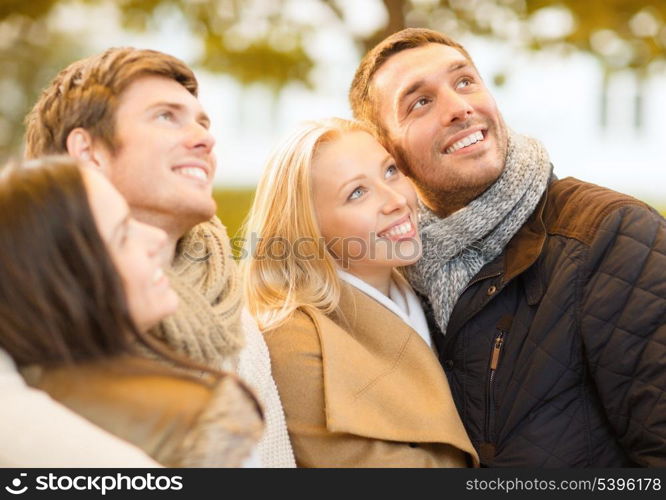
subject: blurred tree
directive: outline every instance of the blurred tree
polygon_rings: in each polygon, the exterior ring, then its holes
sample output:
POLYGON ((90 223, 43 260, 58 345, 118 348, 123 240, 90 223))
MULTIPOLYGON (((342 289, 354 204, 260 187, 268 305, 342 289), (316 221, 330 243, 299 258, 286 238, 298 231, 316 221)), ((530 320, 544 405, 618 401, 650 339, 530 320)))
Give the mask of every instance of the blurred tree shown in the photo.
POLYGON ((205 49, 200 64, 213 71, 221 71, 233 75, 242 83, 263 82, 278 88, 295 79, 309 85, 309 71, 317 63, 307 49, 308 38, 318 27, 316 21, 298 13, 307 5, 319 4, 333 14, 327 18, 336 21, 358 45, 360 53, 367 51, 386 36, 407 26, 431 27, 458 36, 470 32, 508 40, 527 49, 559 48, 566 51, 580 50, 592 53, 610 70, 632 69, 646 72, 652 62, 666 58, 666 2, 662 0, 476 0, 377 0, 364 2, 381 4, 385 13, 384 23, 372 32, 354 30, 352 19, 358 9, 354 2, 334 0, 121 0, 116 3, 122 11, 126 28, 145 29, 166 9, 174 9, 180 12, 194 35, 203 38, 205 49))
MULTIPOLYGON (((309 45, 313 35, 323 22, 335 23, 353 39, 361 54, 389 34, 408 26, 422 26, 444 31, 455 37, 470 32, 506 40, 520 48, 535 50, 549 48, 567 53, 576 50, 592 53, 602 64, 609 78, 616 71, 632 70, 641 81, 666 60, 666 0, 383 0, 365 1, 383 9, 383 22, 371 31, 355 28, 356 2, 337 0, 118 0, 112 3, 121 11, 124 28, 142 31, 157 28, 165 17, 176 15, 193 35, 202 41, 201 58, 194 64, 211 71, 229 74, 244 84, 259 82, 278 92, 287 84, 296 81, 312 87, 311 70, 317 63, 309 45)), ((0 161, 18 146, 22 133, 21 120, 36 95, 36 90, 47 82, 65 62, 80 56, 84 49, 70 36, 53 30, 47 22, 55 6, 66 2, 51 0, 0 0, 0 87, 4 97, 0 106, 0 161)), ((637 94, 636 122, 640 125, 640 103, 643 97, 637 94)), ((85 4, 109 3, 109 0, 77 0, 85 4)), ((495 75, 495 82, 499 84, 506 80, 506 75, 495 75)))
POLYGON ((83 56, 84 52, 78 44, 66 34, 49 29, 45 16, 49 12, 52 2, 48 0, 36 0, 31 2, 19 1, 0 1, 0 96, 0 161, 5 162, 10 155, 18 156, 24 131, 23 120, 25 115, 43 87, 60 69, 73 60, 83 56))

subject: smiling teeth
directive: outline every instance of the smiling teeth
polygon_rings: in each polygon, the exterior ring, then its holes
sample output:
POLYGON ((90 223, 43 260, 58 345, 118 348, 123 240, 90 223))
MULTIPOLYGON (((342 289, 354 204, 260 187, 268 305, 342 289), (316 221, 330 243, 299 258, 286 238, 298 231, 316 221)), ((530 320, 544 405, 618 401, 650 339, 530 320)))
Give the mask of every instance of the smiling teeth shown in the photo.
POLYGON ((410 220, 406 222, 394 227, 388 231, 384 232, 381 236, 397 236, 408 233, 412 230, 413 227, 410 220))
POLYGON ((176 174, 177 173, 181 175, 198 179, 198 180, 207 181, 207 174, 203 169, 194 167, 186 167, 184 168, 180 168, 176 170, 176 174))
POLYGON ((468 146, 475 143, 483 140, 483 134, 480 130, 458 141, 445 150, 445 154, 450 154, 458 150, 468 146))

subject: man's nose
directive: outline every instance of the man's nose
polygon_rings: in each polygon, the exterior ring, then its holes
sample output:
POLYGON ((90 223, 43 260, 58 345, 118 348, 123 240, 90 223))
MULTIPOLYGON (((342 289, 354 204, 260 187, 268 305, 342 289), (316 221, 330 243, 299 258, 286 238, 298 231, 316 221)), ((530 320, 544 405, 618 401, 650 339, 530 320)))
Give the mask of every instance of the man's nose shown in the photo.
POLYGON ((207 153, 211 152, 215 144, 215 138, 207 127, 197 122, 193 122, 190 126, 188 139, 190 147, 200 149, 207 153))
POLYGON ((439 101, 441 108, 440 116, 443 124, 447 126, 455 122, 467 120, 473 113, 473 108, 466 97, 466 96, 460 94, 453 89, 448 89, 441 91, 442 95, 438 101, 439 101))

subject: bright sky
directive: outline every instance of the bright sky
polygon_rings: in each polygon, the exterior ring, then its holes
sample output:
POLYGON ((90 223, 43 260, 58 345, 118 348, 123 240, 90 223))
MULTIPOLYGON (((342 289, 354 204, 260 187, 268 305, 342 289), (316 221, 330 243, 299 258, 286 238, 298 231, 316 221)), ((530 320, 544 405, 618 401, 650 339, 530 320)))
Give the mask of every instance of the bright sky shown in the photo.
MULTIPOLYGON (((666 115, 666 72, 648 81, 644 93, 646 102, 643 128, 637 131, 633 126, 633 104, 635 83, 631 75, 620 75, 611 86, 608 128, 600 128, 601 69, 593 57, 580 54, 564 58, 543 53, 518 53, 506 45, 476 37, 459 39, 469 51, 499 104, 506 121, 514 130, 538 138, 546 145, 559 177, 573 176, 631 194, 661 206, 666 205, 666 131, 662 117, 666 115), (509 77, 502 88, 493 87, 492 76, 502 71, 509 77)), ((322 63, 315 71, 316 89, 311 92, 295 84, 284 90, 276 102, 268 91, 259 86, 243 88, 228 77, 197 72, 201 84, 200 99, 213 120, 213 132, 217 139, 218 171, 215 181, 225 186, 252 186, 256 183, 271 149, 287 133, 301 121, 334 115, 350 117, 346 94, 360 55, 343 34, 320 13, 322 26, 312 42, 312 49, 322 63)), ((114 45, 130 45, 168 52, 189 62, 195 59, 200 47, 198 41, 190 38, 176 20, 165 23, 159 33, 140 35, 123 32, 111 21, 116 16, 109 7, 83 8, 63 7, 58 17, 58 23, 77 33, 85 34, 91 54, 114 45)), ((379 23, 381 12, 370 9, 362 16, 352 16, 356 21, 352 29, 362 31, 372 29, 372 22, 362 22, 357 19, 371 19, 379 23)), ((357 3, 343 2, 350 10, 357 3)))

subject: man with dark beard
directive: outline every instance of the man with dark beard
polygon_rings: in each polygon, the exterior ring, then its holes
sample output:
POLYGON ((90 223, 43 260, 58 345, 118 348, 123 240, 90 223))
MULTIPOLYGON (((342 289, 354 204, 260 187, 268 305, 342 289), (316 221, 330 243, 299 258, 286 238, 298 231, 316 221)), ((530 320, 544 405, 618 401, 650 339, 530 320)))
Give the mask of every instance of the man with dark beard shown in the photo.
POLYGON ((508 129, 468 53, 459 43, 435 31, 409 28, 386 38, 363 58, 351 86, 350 101, 355 117, 370 124, 417 188, 421 202, 421 230, 424 258, 407 271, 411 283, 429 304, 440 362, 446 371, 462 419, 484 466, 577 467, 666 466, 666 239, 666 221, 655 210, 633 198, 571 178, 557 180, 543 144, 508 129))

